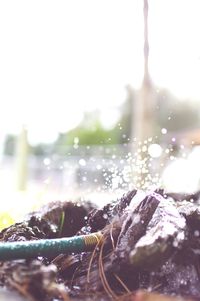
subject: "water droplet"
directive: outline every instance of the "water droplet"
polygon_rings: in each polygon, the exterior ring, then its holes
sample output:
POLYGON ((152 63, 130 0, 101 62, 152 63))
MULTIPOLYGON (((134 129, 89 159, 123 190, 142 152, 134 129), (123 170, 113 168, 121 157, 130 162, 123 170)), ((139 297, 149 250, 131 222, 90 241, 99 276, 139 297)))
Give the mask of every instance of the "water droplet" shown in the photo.
POLYGON ((167 134, 167 129, 166 128, 162 128, 161 131, 162 134, 167 134))
POLYGON ((84 166, 86 166, 86 161, 84 159, 80 159, 79 161, 79 165, 84 166))
POLYGON ((43 161, 44 165, 48 166, 51 162, 51 159, 49 158, 45 158, 43 161))
POLYGON ((146 152, 147 150, 147 146, 145 144, 142 148, 142 152, 146 152))
POLYGON ((157 158, 160 157, 162 153, 162 149, 160 145, 158 144, 152 144, 148 147, 148 151, 149 155, 153 158, 157 158))
POLYGON ((107 214, 103 214, 103 218, 107 220, 108 219, 108 215, 107 214))

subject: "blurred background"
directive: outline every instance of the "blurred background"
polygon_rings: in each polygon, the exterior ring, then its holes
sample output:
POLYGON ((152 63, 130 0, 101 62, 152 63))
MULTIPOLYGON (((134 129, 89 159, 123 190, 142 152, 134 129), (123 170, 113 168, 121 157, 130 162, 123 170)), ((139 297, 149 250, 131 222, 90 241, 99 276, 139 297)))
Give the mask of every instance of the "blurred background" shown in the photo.
POLYGON ((152 189, 162 187, 169 191, 192 192, 200 189, 200 174, 199 170, 200 154, 200 44, 199 34, 200 22, 199 16, 200 0, 76 0, 54 1, 50 0, 16 1, 0 1, 0 97, 1 101, 0 120, 0 228, 4 227, 23 216, 27 212, 38 207, 43 203, 57 199, 89 199, 101 205, 119 196, 130 188, 152 189))

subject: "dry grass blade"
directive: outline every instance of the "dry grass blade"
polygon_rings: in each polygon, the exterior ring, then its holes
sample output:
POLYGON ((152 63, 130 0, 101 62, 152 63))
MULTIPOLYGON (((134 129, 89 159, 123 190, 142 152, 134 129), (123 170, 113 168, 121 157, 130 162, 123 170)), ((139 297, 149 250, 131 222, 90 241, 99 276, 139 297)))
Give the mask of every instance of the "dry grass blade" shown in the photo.
POLYGON ((103 265, 103 261, 102 256, 103 252, 104 242, 101 246, 100 251, 98 263, 99 263, 99 273, 101 280, 103 286, 107 294, 113 298, 113 300, 117 300, 118 298, 118 297, 111 288, 106 278, 104 271, 103 265))
POLYGON ((98 248, 102 242, 102 240, 99 240, 92 253, 89 263, 87 275, 87 283, 91 282, 90 281, 90 273, 92 265, 94 259, 98 248))
POLYGON ((125 284, 120 278, 118 275, 114 274, 115 277, 126 291, 127 293, 131 293, 131 292, 125 284))
POLYGON ((73 287, 73 283, 77 272, 80 270, 80 266, 76 268, 73 274, 71 280, 70 285, 71 289, 73 287))

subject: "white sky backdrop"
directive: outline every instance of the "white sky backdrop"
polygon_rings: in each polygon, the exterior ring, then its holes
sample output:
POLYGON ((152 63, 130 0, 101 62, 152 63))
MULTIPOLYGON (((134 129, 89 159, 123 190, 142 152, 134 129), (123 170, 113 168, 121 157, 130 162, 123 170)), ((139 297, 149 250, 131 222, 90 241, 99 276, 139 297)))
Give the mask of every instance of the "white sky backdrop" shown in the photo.
MULTIPOLYGON (((140 87, 143 69, 143 1, 139 0, 37 0, 32 1, 28 0, 1 0, 0 5, 0 101, 1 105, 0 116, 0 133, 11 132, 17 132, 23 123, 28 125, 32 141, 48 141, 55 138, 58 130, 66 130, 75 125, 80 121, 83 111, 98 108, 103 110, 108 118, 112 118, 110 111, 125 100, 125 85, 130 84, 136 88, 140 87)), ((174 93, 179 96, 200 98, 200 0, 150 0, 150 18, 149 22, 150 32, 150 71, 155 84, 169 88, 174 93)))

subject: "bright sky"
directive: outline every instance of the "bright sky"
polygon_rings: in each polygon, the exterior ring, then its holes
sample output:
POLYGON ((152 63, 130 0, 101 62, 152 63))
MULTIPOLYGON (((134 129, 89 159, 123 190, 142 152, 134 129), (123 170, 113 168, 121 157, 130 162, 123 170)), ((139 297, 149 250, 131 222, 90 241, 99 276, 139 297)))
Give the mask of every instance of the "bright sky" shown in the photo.
MULTIPOLYGON (((28 124, 32 141, 48 141, 55 138, 58 130, 66 130, 75 125, 80 121, 84 110, 102 109, 105 113, 104 120, 111 118, 111 110, 124 101, 125 97, 125 85, 130 84, 136 88, 140 87, 143 69, 143 29, 142 0, 62 0, 58 1, 46 0, 11 0, 9 1, 0 1, 0 90, 1 108, 0 115, 1 125, 0 132, 17 132, 22 124, 28 124)), ((190 96, 200 99, 200 20, 199 16, 200 6, 200 0, 150 0, 150 18, 149 22, 150 32, 150 71, 154 82, 158 85, 166 87, 179 96, 190 96)))

